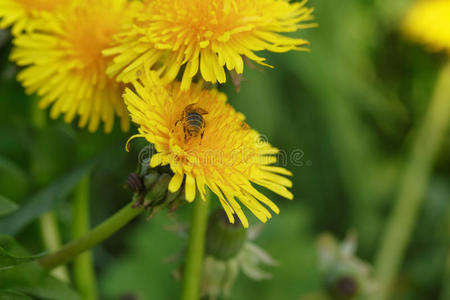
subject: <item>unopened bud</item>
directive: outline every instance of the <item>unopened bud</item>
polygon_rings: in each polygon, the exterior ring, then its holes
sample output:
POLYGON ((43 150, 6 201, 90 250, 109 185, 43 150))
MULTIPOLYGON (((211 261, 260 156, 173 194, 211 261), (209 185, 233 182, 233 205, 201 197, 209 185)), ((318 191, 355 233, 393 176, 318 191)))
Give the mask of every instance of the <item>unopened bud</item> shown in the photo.
POLYGON ((151 190, 153 185, 157 182, 160 177, 160 175, 157 171, 153 170, 150 170, 143 178, 143 183, 146 189, 147 190, 151 190))
POLYGON ((358 293, 358 283, 353 277, 349 276, 342 276, 336 280, 334 286, 335 294, 339 297, 343 299, 353 299, 358 293))
POLYGON ((328 283, 328 290, 333 299, 342 300, 347 300, 356 299, 358 295, 359 289, 359 285, 357 279, 350 275, 342 275, 332 279, 328 283))
MULTIPOLYGON (((169 213, 173 213, 179 206, 185 203, 186 203, 186 201, 184 189, 180 189, 178 195, 175 199, 168 201, 169 213)), ((169 198, 169 195, 168 196, 169 198)))
POLYGON ((161 201, 165 199, 167 192, 169 183, 171 179, 171 175, 165 173, 161 175, 160 175, 157 181, 148 191, 146 196, 145 197, 145 205, 149 204, 153 206, 158 205, 161 201))
POLYGON ((151 169, 149 164, 148 162, 140 161, 138 164, 136 173, 140 176, 142 177, 146 175, 148 171, 149 170, 151 169))
POLYGON ((144 184, 143 183, 140 177, 135 173, 130 173, 127 178, 126 185, 126 186, 134 192, 140 194, 144 192, 145 190, 144 184))
POLYGON ((214 257, 219 260, 227 260, 237 255, 241 249, 246 239, 246 231, 238 220, 236 220, 235 224, 231 224, 223 210, 218 210, 209 217, 208 226, 206 237, 206 253, 214 257))
POLYGON ((367 298, 376 288, 376 284, 370 276, 370 266, 366 263, 355 256, 356 246, 356 234, 349 234, 343 242, 339 243, 331 234, 324 234, 319 237, 318 249, 319 251, 319 263, 322 272, 324 287, 332 299, 343 300, 351 300, 361 298, 367 298))

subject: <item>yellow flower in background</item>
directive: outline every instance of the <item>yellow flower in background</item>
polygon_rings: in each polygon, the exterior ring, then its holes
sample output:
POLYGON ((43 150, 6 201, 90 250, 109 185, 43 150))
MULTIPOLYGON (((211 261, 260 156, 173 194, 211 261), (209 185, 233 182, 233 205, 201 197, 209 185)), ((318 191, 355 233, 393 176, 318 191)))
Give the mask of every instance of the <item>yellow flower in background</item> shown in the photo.
POLYGON ((164 84, 173 81, 183 67, 181 89, 188 89, 194 76, 199 72, 205 81, 224 83, 226 79, 225 69, 236 71, 239 75, 244 71, 244 57, 266 66, 265 58, 256 55, 254 51, 286 52, 292 50, 305 50, 308 43, 305 39, 291 37, 281 34, 315 26, 312 15, 313 9, 305 7, 307 0, 297 3, 290 3, 286 0, 145 0, 145 7, 135 20, 134 25, 117 36, 118 45, 104 52, 105 55, 114 57, 114 64, 108 68, 109 75, 115 77, 118 73, 117 79, 126 82, 136 79, 140 69, 157 69, 164 84))
POLYGON ((412 7, 407 14, 405 18, 402 26, 405 33, 412 38, 417 41, 428 45, 430 49, 436 51, 445 50, 450 51, 450 0, 418 0, 412 7))
POLYGON ((131 16, 130 5, 127 0, 84 0, 62 13, 47 16, 44 26, 33 32, 21 34, 14 39, 13 43, 16 47, 12 50, 11 59, 19 65, 26 67, 18 74, 18 79, 30 94, 35 92, 42 97, 39 107, 44 108, 52 105, 50 114, 52 118, 56 118, 61 114, 65 115, 64 120, 69 123, 79 114, 79 127, 87 126, 90 131, 96 131, 100 121, 104 122, 104 132, 110 132, 114 123, 115 114, 120 117, 122 130, 126 131, 129 127, 129 117, 121 95, 123 91, 123 85, 110 78, 106 74, 106 69, 110 59, 103 56, 102 51, 110 46, 113 37, 131 16))
POLYGON ((248 228, 248 221, 237 200, 238 200, 264 223, 271 215, 265 205, 278 214, 279 209, 271 200, 255 188, 252 183, 262 186, 288 199, 292 199, 294 195, 286 188, 292 186, 291 181, 283 176, 292 174, 282 167, 273 166, 277 161, 276 155, 279 151, 261 138, 258 132, 248 127, 244 120, 244 116, 233 109, 226 101, 226 95, 215 90, 204 90, 199 82, 186 91, 181 91, 181 83, 175 82, 167 86, 162 86, 155 72, 147 73, 138 81, 133 81, 134 90, 126 89, 124 98, 131 115, 132 121, 139 125, 139 134, 132 137, 143 137, 155 146, 157 153, 152 156, 149 166, 169 165, 174 174, 169 185, 169 192, 177 192, 185 181, 185 196, 187 201, 194 201, 197 189, 200 195, 204 200, 207 186, 219 199, 231 222, 234 223, 234 213, 238 216, 244 226, 248 228))
POLYGON ((66 8, 74 0, 0 0, 0 28, 6 28, 12 26, 12 32, 15 36, 23 31, 32 31, 37 25, 42 15, 46 13, 51 13, 66 8))

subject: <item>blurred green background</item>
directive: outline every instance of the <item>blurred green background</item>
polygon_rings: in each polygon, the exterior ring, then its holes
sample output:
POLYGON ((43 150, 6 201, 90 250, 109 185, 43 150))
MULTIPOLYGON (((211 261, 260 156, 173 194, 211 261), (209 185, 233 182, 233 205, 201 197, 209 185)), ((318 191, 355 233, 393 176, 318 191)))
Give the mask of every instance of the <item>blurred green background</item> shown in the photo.
MULTIPOLYGON (((357 230, 359 239, 358 256, 369 262, 373 260, 385 222, 394 201, 400 176, 407 157, 415 127, 423 118, 439 71, 446 59, 445 55, 427 53, 424 48, 405 39, 398 30, 401 17, 410 1, 310 0, 310 5, 316 8, 315 15, 320 27, 297 33, 311 42, 311 53, 264 54, 275 69, 254 70, 247 67, 241 90, 238 94, 230 83, 222 87, 235 107, 246 115, 249 124, 268 137, 272 144, 289 153, 300 153, 301 158, 297 166, 287 165, 294 174, 294 202, 272 195, 282 212, 267 223, 256 243, 278 260, 280 266, 267 268, 274 276, 271 281, 253 282, 241 275, 232 290, 232 299, 297 299, 320 288, 320 278, 317 266, 316 241, 317 235, 327 230, 342 239, 349 229, 357 230)), ((35 109, 37 98, 27 96, 15 78, 18 69, 7 60, 11 45, 11 38, 7 31, 0 31, 0 194, 18 204, 20 208, 10 216, 0 217, 0 233, 13 235, 31 254, 44 251, 36 218, 51 208, 56 208, 64 242, 70 239, 71 206, 70 202, 73 188, 87 169, 92 168, 91 185, 92 224, 96 225, 130 201, 131 192, 123 188, 127 174, 135 170, 139 149, 145 142, 134 142, 131 153, 124 152, 125 141, 136 129, 122 134, 117 126, 109 136, 99 132, 92 134, 59 120, 48 120, 35 109), (38 128, 45 123, 45 129, 38 128)), ((94 255, 101 299, 132 299, 133 294, 141 299, 176 299, 180 285, 172 279, 171 273, 178 265, 166 262, 167 258, 179 252, 184 243, 176 234, 167 230, 167 226, 176 222, 187 223, 191 207, 186 204, 169 217, 163 212, 148 222, 141 217, 95 248, 94 255)), ((437 299, 444 287, 444 270, 449 253, 450 181, 450 140, 447 136, 440 151, 399 277, 395 287, 395 299, 437 299)))

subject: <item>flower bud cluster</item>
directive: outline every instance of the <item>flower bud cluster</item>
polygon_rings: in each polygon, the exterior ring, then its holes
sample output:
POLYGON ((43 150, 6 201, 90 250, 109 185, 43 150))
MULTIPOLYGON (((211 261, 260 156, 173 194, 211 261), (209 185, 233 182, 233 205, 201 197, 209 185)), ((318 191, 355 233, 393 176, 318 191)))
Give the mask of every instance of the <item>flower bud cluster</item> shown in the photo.
POLYGON ((173 175, 170 170, 170 168, 163 167, 151 168, 146 164, 141 164, 136 173, 130 173, 127 179, 127 187, 134 191, 134 207, 145 207, 148 211, 149 219, 158 212, 167 208, 172 213, 181 203, 184 203, 184 194, 181 189, 173 193, 168 190, 169 183, 173 175))

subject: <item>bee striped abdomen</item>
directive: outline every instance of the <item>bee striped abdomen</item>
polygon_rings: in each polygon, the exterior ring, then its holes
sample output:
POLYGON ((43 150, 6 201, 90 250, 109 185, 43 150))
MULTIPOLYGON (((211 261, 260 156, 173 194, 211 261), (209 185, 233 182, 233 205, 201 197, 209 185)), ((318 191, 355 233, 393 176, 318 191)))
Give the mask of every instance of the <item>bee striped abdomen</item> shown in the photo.
POLYGON ((175 123, 175 127, 180 121, 183 126, 184 132, 184 138, 186 142, 192 137, 200 136, 202 139, 204 133, 205 125, 205 121, 203 115, 208 114, 207 111, 199 107, 197 107, 195 103, 186 106, 182 113, 180 119, 175 123))
POLYGON ((204 126, 204 120, 202 115, 196 112, 189 112, 187 113, 186 114, 186 125, 185 129, 188 134, 192 136, 195 136, 199 134, 202 130, 204 126))

